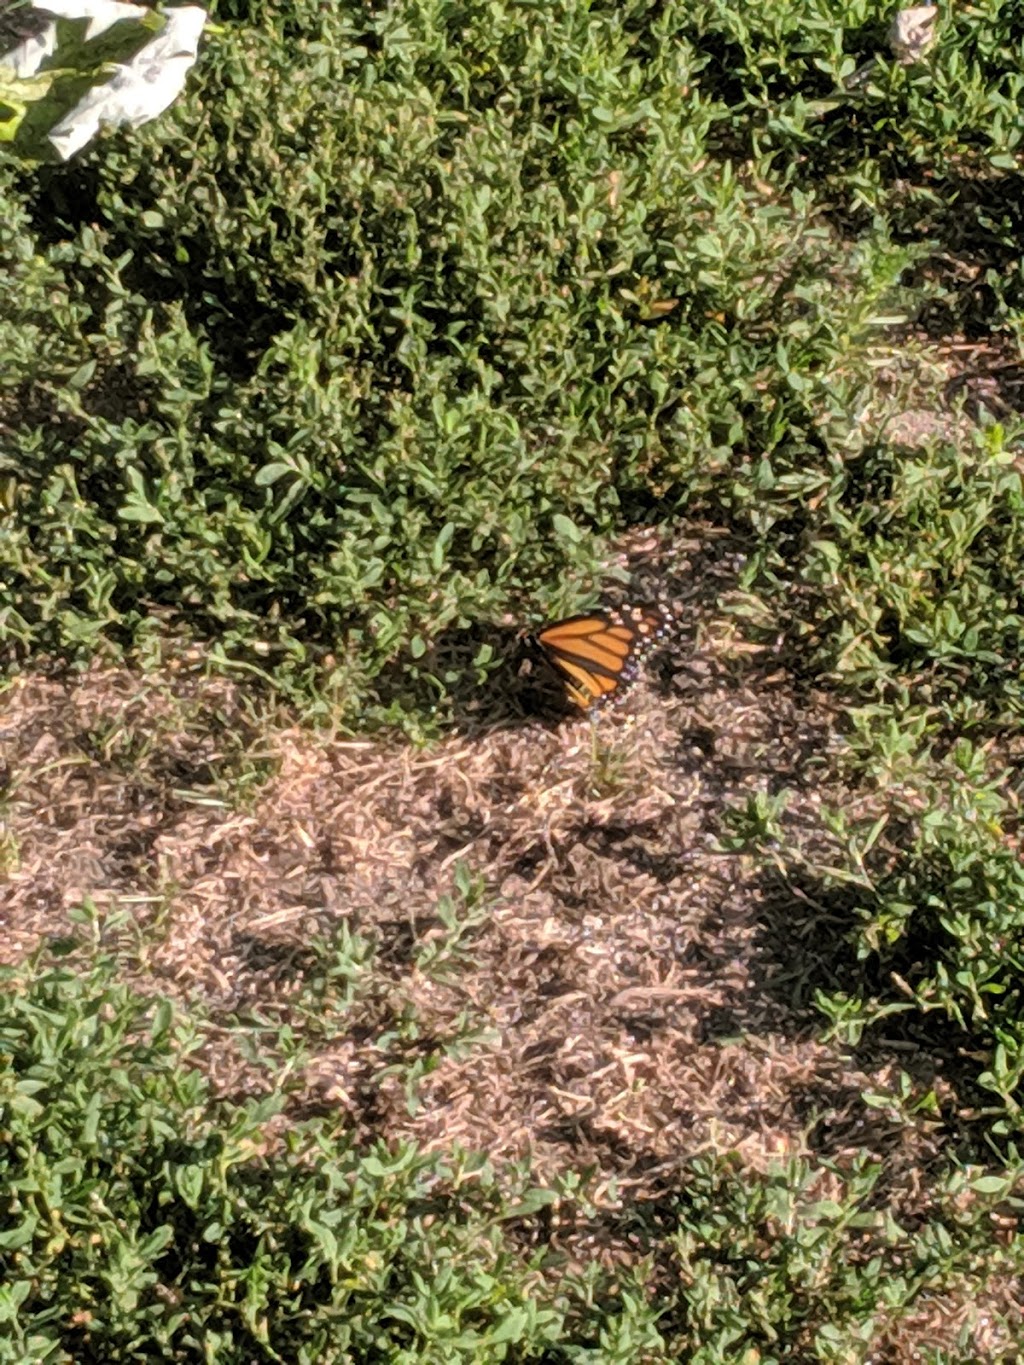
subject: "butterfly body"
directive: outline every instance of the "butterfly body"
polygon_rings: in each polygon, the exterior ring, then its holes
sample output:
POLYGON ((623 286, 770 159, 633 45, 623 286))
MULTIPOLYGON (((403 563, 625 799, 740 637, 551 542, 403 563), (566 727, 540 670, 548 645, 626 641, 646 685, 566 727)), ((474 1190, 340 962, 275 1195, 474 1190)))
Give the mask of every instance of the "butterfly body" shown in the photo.
POLYGON ((635 676, 637 664, 643 655, 664 631, 670 620, 668 613, 658 607, 628 606, 621 609, 596 610, 555 622, 539 631, 537 640, 546 655, 563 676, 570 699, 584 710, 611 699, 618 699, 635 676))

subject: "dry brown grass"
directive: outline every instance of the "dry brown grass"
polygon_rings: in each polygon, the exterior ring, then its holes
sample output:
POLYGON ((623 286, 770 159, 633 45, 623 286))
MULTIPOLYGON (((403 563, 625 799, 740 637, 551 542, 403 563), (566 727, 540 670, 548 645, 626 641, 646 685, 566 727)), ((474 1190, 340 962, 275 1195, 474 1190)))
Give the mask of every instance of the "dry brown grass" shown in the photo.
MULTIPOLYGON (((483 726, 421 752, 393 741, 345 739, 252 718, 237 687, 192 676, 139 677, 121 669, 98 669, 72 680, 24 676, 6 690, 0 726, 6 770, 6 894, 0 917, 6 959, 22 957, 40 939, 69 933, 67 912, 84 898, 129 909, 140 927, 139 974, 183 998, 200 997, 215 1016, 287 1008, 302 978, 308 941, 342 920, 376 947, 377 992, 318 1047, 306 1074, 306 1104, 346 1115, 355 1129, 443 1148, 457 1141, 503 1162, 529 1156, 540 1179, 571 1169, 592 1169, 599 1201, 655 1198, 695 1153, 729 1151, 757 1170, 797 1154, 825 1154, 841 1162, 869 1150, 888 1162, 892 1201, 927 1201, 926 1174, 939 1139, 866 1107, 860 1097, 913 1059, 880 1048, 867 1066, 816 1040, 811 988, 827 984, 840 929, 812 907, 804 917, 743 858, 720 851, 721 812, 753 793, 792 789, 788 819, 811 826, 822 799, 842 800, 828 773, 840 719, 828 697, 800 690, 767 651, 747 645, 728 610, 735 563, 724 541, 717 548, 675 547, 681 615, 689 623, 626 710, 587 719, 483 726), (424 949, 443 934, 436 910, 461 864, 485 882, 488 916, 472 930, 471 957, 449 974, 423 970, 424 949), (422 1048, 439 1058, 410 1108, 398 1080, 382 1076, 378 1034, 411 1008, 422 1048), (471 1022, 477 1042, 447 1050, 471 1022)), ((211 1069, 225 1091, 256 1084, 252 1069, 232 1052, 229 1027, 211 1069)), ((966 1306, 943 1302, 933 1315, 947 1342, 964 1330, 966 1306)), ((892 1345, 892 1359, 913 1360, 912 1346, 892 1345)))
MULTIPOLYGON (((465 1011, 497 1040, 461 1059, 446 1059, 423 1084, 421 1109, 410 1117, 399 1097, 375 1096, 373 1122, 441 1146, 456 1139, 505 1159, 530 1154, 543 1174, 581 1162, 631 1185, 649 1182, 700 1150, 737 1149, 755 1166, 804 1149, 825 1094, 854 1095, 866 1079, 813 1039, 806 1002, 765 940, 775 914, 750 864, 719 849, 721 811, 754 791, 793 787, 792 818, 813 814, 837 720, 824 697, 797 698, 790 679, 741 639, 726 609, 733 565, 727 545, 703 558, 693 638, 678 640, 657 686, 636 689, 628 711, 552 725, 537 721, 450 738, 426 752, 384 741, 353 741, 281 726, 256 734, 237 688, 195 677, 142 678, 111 668, 72 680, 20 679, 7 691, 2 724, 9 777, 3 955, 17 958, 42 937, 67 933, 67 910, 85 899, 128 907, 146 931, 145 971, 162 986, 226 1012, 269 1003, 294 991, 301 947, 340 918, 371 941, 426 1030, 443 1039, 465 1011), (433 980, 416 965, 417 951, 439 931, 436 909, 460 862, 487 883, 490 915, 474 935, 472 965, 453 980, 433 980), (272 770, 239 808, 233 783, 255 749, 272 770)), ((324 1050, 309 1078, 326 1101, 354 1107, 367 1081, 371 1044, 345 1035, 324 1050)), ((814 972, 814 944, 793 970, 814 972)))

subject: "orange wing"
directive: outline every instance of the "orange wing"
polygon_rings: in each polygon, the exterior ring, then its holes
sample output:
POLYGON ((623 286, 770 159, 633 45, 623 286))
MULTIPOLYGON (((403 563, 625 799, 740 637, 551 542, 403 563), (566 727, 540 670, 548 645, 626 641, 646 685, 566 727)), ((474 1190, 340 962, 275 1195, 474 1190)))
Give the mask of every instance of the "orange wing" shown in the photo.
POLYGON ((613 696, 633 679, 638 658, 664 630, 669 618, 663 610, 649 607, 627 607, 620 611, 599 611, 578 615, 552 624, 538 632, 538 642, 566 680, 568 694, 575 703, 585 710, 613 696))

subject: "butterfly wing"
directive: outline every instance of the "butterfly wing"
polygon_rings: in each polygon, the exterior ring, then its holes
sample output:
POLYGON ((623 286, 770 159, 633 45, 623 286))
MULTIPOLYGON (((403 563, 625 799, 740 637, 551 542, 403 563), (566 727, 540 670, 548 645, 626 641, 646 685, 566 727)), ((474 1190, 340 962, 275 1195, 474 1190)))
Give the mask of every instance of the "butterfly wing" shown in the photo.
POLYGON ((600 611, 583 614, 554 623, 539 632, 538 642, 565 679, 569 696, 581 709, 586 709, 613 696, 632 680, 638 656, 662 633, 667 622, 666 613, 654 607, 629 607, 619 611, 600 611))

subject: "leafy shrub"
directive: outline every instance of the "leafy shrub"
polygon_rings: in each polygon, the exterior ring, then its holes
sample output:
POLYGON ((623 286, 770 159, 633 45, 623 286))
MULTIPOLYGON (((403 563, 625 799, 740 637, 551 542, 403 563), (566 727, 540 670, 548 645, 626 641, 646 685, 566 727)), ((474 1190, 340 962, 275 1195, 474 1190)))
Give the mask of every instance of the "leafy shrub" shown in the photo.
MULTIPOLYGON (((76 166, 3 179, 5 280, 0 345, 13 360, 0 384, 8 513, 0 544, 5 584, 0 627, 11 651, 157 650, 169 634, 201 642, 212 664, 265 673, 298 695, 325 688, 345 710, 379 708, 411 685, 421 707, 450 689, 441 647, 448 632, 574 603, 577 582, 595 574, 605 534, 703 504, 765 536, 833 475, 864 387, 857 349, 915 252, 892 247, 882 219, 845 241, 775 148, 729 149, 722 130, 756 123, 733 87, 761 88, 761 64, 724 70, 713 40, 725 8, 554 5, 532 39, 517 7, 403 5, 372 16, 309 1, 224 34, 207 48, 189 100, 156 127, 109 141, 76 166)), ((837 45, 817 20, 801 45, 837 45)))
MULTIPOLYGON (((803 519, 801 555, 801 589, 779 613, 808 667, 844 682, 893 687, 891 698, 907 688, 961 724, 995 727, 1019 723, 1022 702, 1020 661, 1024 647, 1018 571, 1024 546, 1024 491, 1015 450, 1001 426, 991 426, 971 440, 932 443, 920 450, 872 445, 848 461, 821 493, 821 510, 803 519)), ((762 559, 765 576, 783 586, 793 568, 776 545, 762 559)))
POLYGON ((216 1103, 201 1072, 188 1061, 197 1039, 164 1002, 143 1002, 115 981, 110 961, 83 970, 80 963, 7 973, 0 1022, 0 1180, 7 1195, 0 1219, 2 1359, 181 1359, 325 1361, 329 1359, 500 1360, 517 1342, 527 1353, 558 1335, 561 1312, 532 1302, 528 1269, 502 1245, 503 1204, 487 1164, 467 1156, 441 1162, 407 1147, 355 1149, 327 1123, 308 1123, 275 1138, 272 1122, 282 1098, 216 1103))
MULTIPOLYGON (((831 606, 789 591, 869 554, 865 607, 844 599, 840 612, 897 622, 902 641, 951 635, 969 653, 974 608, 949 601, 942 622, 922 623, 899 601, 873 608, 889 546, 863 550, 875 506, 861 479, 873 459, 882 478, 895 476, 904 455, 884 444, 850 465, 864 439, 856 414, 878 401, 867 353, 894 309, 1017 329, 1014 107, 1019 18, 996 0, 945 17, 928 60, 904 69, 888 54, 882 5, 809 0, 751 10, 722 3, 549 7, 542 35, 529 36, 519 7, 407 3, 376 13, 304 3, 264 6, 208 43, 189 100, 154 128, 110 139, 77 165, 29 175, 0 171, 2 470, 0 634, 13 658, 43 649, 80 657, 127 648, 158 658, 169 638, 197 645, 211 666, 240 668, 364 718, 447 704, 460 669, 496 667, 489 624, 571 606, 600 563, 602 538, 630 524, 702 509, 750 530, 762 544, 760 592, 799 611, 796 639, 831 630, 831 606), (959 250, 971 264, 960 282, 942 263, 959 250), (447 642, 467 630, 474 647, 461 663, 447 642)), ((961 512, 970 527, 992 501, 952 450, 942 482, 976 502, 961 512)), ((841 637, 809 665, 847 657, 841 637)), ((1001 556, 1015 554, 1014 505, 1001 556)), ((866 669, 890 669, 882 647, 866 669)))
MULTIPOLYGON (((744 1178, 726 1162, 693 1162, 680 1195, 665 1212, 665 1245, 671 1249, 658 1327, 676 1351, 670 1358, 691 1360, 697 1365, 724 1365, 730 1361, 866 1362, 877 1358, 890 1326, 896 1325, 911 1306, 940 1295, 965 1274, 981 1280, 1017 1265, 1020 1251, 993 1252, 979 1211, 1013 1190, 1019 1169, 999 1179, 952 1171, 935 1180, 926 1214, 902 1224, 887 1207, 884 1165, 865 1160, 843 1169, 795 1158, 773 1171, 744 1178)), ((969 1329, 946 1355, 939 1350, 922 1357, 937 1362, 959 1358, 955 1349, 970 1350, 969 1329)))
POLYGON ((823 806, 819 828, 792 830, 785 815, 786 797, 760 798, 730 818, 737 847, 770 849, 770 861, 788 883, 799 887, 801 902, 833 910, 832 924, 848 922, 848 935, 830 942, 835 981, 818 990, 818 1002, 841 1041, 857 1046, 865 1034, 902 1018, 914 1038, 928 1037, 937 1052, 958 1051, 962 1111, 984 1119, 987 1132, 1018 1136, 1024 1100, 1024 1033, 1021 974, 1024 957, 1024 870, 1014 804, 1007 794, 1005 774, 993 775, 987 749, 960 738, 941 761, 933 751, 934 713, 919 707, 903 713, 876 705, 856 713, 850 757, 882 792, 863 816, 823 806))
POLYGON ((688 1161, 657 1203, 628 1204, 618 1213, 590 1211, 580 1179, 567 1173, 559 1189, 536 1189, 525 1170, 507 1170, 499 1186, 487 1161, 469 1154, 425 1155, 409 1145, 357 1144, 330 1118, 288 1121, 283 1092, 244 1101, 215 1099, 194 1054, 217 1040, 158 1000, 139 998, 118 982, 113 960, 81 955, 5 971, 0 1006, 0 1318, 0 1360, 418 1361, 668 1362, 684 1358, 716 1365, 755 1350, 760 1359, 862 1360, 889 1322, 925 1295, 1019 1268, 1018 1248, 993 1249, 984 1211, 1012 1193, 1019 1172, 987 1177, 953 1170, 933 1185, 928 1206, 907 1230, 885 1208, 882 1164, 864 1161, 851 1171, 801 1159, 758 1174, 729 1159, 688 1161), (597 1260, 572 1266, 535 1218, 545 1208, 583 1239, 610 1230, 636 1250, 638 1259, 611 1275, 597 1260))

